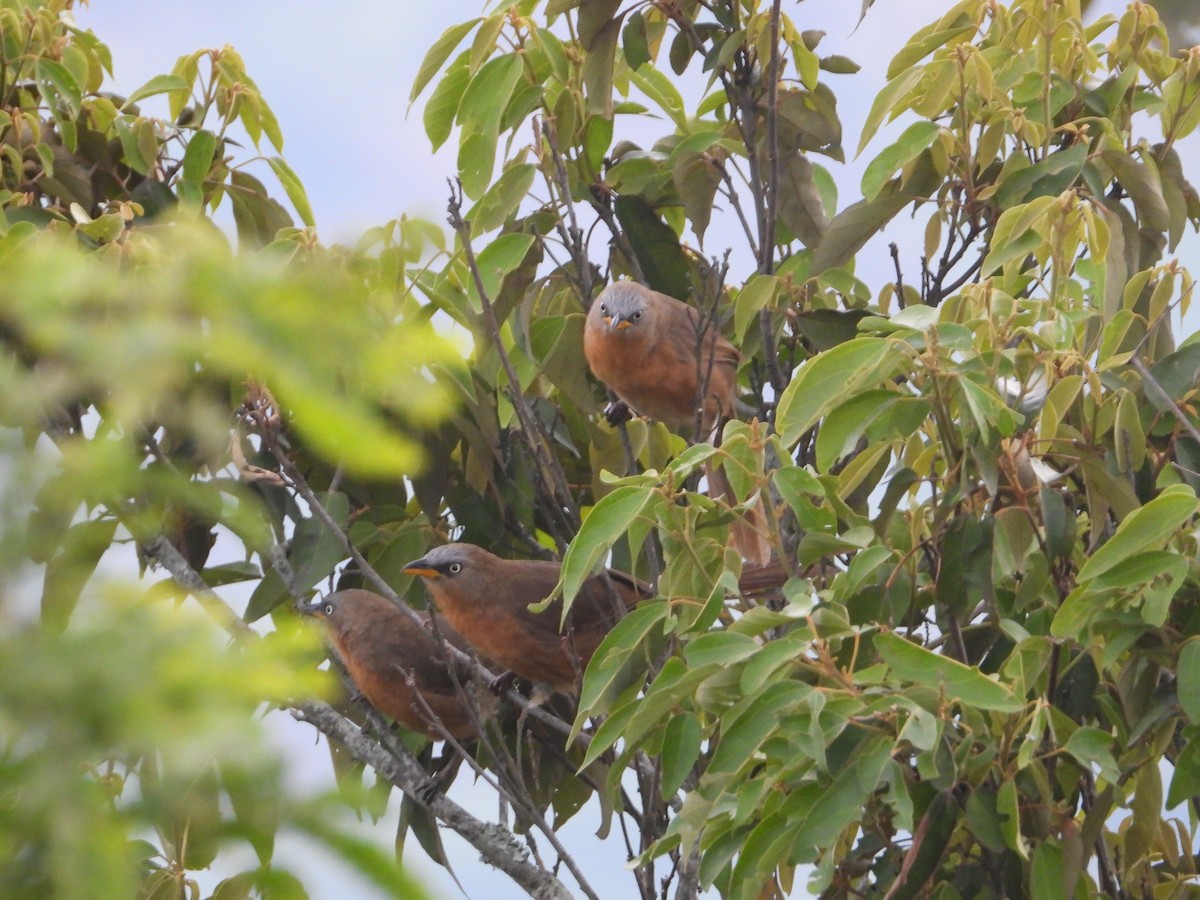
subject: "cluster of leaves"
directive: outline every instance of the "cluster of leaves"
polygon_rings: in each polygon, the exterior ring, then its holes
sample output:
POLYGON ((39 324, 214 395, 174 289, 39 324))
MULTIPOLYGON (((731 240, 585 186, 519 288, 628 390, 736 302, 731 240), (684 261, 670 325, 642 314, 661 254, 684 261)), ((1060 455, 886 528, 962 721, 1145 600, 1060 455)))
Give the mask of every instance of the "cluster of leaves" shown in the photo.
MULTIPOLYGON (((277 254, 234 256, 213 231, 177 224, 155 232, 128 230, 120 239, 121 258, 76 247, 27 223, 14 223, 0 241, 5 276, 3 326, 10 351, 2 375, 2 422, 33 454, 12 440, 5 453, 14 468, 5 503, 6 568, 13 584, 31 576, 28 563, 44 565, 40 630, 51 640, 91 640, 73 621, 97 602, 78 605, 95 570, 136 573, 134 547, 164 538, 210 586, 253 584, 251 606, 269 610, 279 600, 263 571, 285 534, 292 538, 292 591, 307 591, 330 570, 328 552, 310 553, 311 521, 283 489, 254 477, 256 450, 232 423, 239 407, 256 416, 284 416, 306 453, 338 459, 355 477, 395 479, 416 465, 420 445, 412 434, 432 420, 442 400, 420 371, 423 364, 453 365, 458 355, 424 327, 380 328, 386 314, 360 276, 330 259, 286 266, 277 254), (219 531, 243 550, 208 563, 219 531), (356 348, 345 357, 327 352, 331 345, 356 348), (328 317, 331 302, 345 315, 328 317)), ((68 703, 45 691, 29 691, 4 738, 20 746, 44 728, 23 712, 43 704, 65 723, 85 705, 104 718, 113 704, 179 703, 169 736, 198 757, 179 777, 195 776, 194 801, 215 812, 206 819, 178 804, 152 810, 164 841, 158 853, 169 863, 147 869, 144 890, 177 891, 188 871, 209 867, 219 839, 249 834, 265 803, 281 804, 282 782, 247 770, 233 787, 204 773, 197 733, 216 734, 205 717, 209 708, 224 710, 243 735, 221 746, 206 765, 235 765, 259 739, 248 720, 259 702, 280 704, 310 692, 303 674, 315 661, 315 632, 306 631, 308 654, 289 654, 290 668, 265 681, 242 652, 214 651, 211 632, 192 656, 180 655, 162 621, 118 618, 83 651, 33 658, 5 654, 14 666, 28 664, 31 679, 58 672, 75 683, 78 696, 68 703), (228 819, 215 814, 220 795, 244 782, 258 791, 228 819), (95 680, 86 671, 108 656, 114 679, 95 680), (113 659, 114 646, 161 648, 113 659), (122 693, 136 682, 148 699, 122 693), (175 841, 181 828, 193 836, 185 846, 175 841), (195 687, 180 695, 189 676, 195 687)), ((78 772, 117 770, 144 787, 158 766, 150 737, 137 744, 123 729, 132 714, 113 717, 112 732, 127 742, 109 743, 89 734, 78 736, 79 756, 92 755, 87 766, 75 766, 74 757, 49 756, 60 790, 81 790, 78 772)), ((282 821, 332 841, 346 839, 322 823, 324 813, 298 804, 261 826, 271 835, 282 821)), ((293 891, 294 878, 265 869, 236 881, 242 891, 293 891)), ((132 828, 148 816, 145 805, 120 806, 109 832, 132 828)), ((391 889, 402 883, 391 862, 365 854, 372 876, 391 889)), ((179 593, 170 580, 147 589, 122 589, 160 604, 179 593)), ((256 647, 231 610, 217 606, 215 622, 256 647)), ((6 614, 11 642, 24 647, 18 606, 6 614)), ((12 808, 14 834, 31 808, 22 803, 12 808)), ((47 862, 41 850, 20 854, 35 868, 47 862)), ((264 868, 270 865, 271 843, 256 844, 264 868)), ((66 883, 55 885, 66 896, 84 895, 66 883)), ((294 624, 294 615, 281 613, 280 624, 294 624)), ((16 697, 26 680, 11 679, 16 697)), ((124 853, 108 867, 118 873, 124 853)))
POLYGON ((815 884, 837 897, 867 889, 908 897, 936 883, 947 897, 1182 889, 1194 873, 1190 824, 1164 815, 1161 759, 1174 760, 1169 806, 1196 795, 1189 726, 1174 692, 1195 614, 1194 541, 1197 359, 1193 340, 1177 348, 1170 321, 1190 303, 1192 277, 1164 257, 1200 213, 1176 146, 1200 124, 1196 51, 1170 56, 1156 12, 1142 3, 1084 26, 1078 3, 963 1, 900 48, 866 123, 860 151, 884 123, 905 114, 914 122, 868 164, 860 199, 841 208, 813 152, 840 160, 840 124, 824 74, 852 71, 849 62, 815 53, 820 38, 756 3, 624 7, 621 3, 530 3, 450 29, 428 54, 414 96, 445 66, 425 110, 427 132, 436 147, 458 126, 463 191, 474 200, 461 241, 499 230, 477 259, 487 283, 472 283, 465 254, 415 279, 417 289, 476 335, 477 363, 451 454, 472 491, 450 485, 441 511, 468 539, 497 546, 496 525, 507 525, 517 547, 530 536, 511 524, 530 520, 567 549, 562 583, 567 594, 608 554, 654 579, 660 596, 618 625, 586 676, 575 731, 599 720, 585 760, 618 752, 606 790, 617 797, 625 765, 649 758, 658 776, 640 781, 641 866, 669 854, 680 869, 699 850, 699 883, 742 898, 789 890, 796 865, 816 864, 815 884), (602 279, 622 276, 724 311, 743 356, 742 383, 764 424, 731 423, 719 448, 685 446, 659 425, 632 422, 624 443, 594 416, 600 402, 577 356, 583 312, 602 279), (775 612, 742 595, 725 538, 728 510, 687 487, 699 463, 715 453, 731 473, 738 495, 763 498, 778 552, 793 575, 775 612), (918 278, 873 289, 855 275, 854 256, 902 209, 926 219, 918 278), (737 286, 681 239, 687 227, 702 242, 722 200, 744 230, 757 267, 737 286), (613 120, 654 111, 670 128, 647 149, 613 138, 613 120), (702 68, 712 89, 690 108, 658 57, 680 77, 702 68), (561 484, 574 485, 582 528, 560 514, 561 484), (538 432, 531 436, 512 397, 520 392, 538 432), (496 149, 507 135, 510 151, 493 182, 496 149), (547 471, 545 447, 555 449, 562 475, 547 471), (1148 122, 1162 133, 1156 143, 1136 137, 1148 122))
MULTIPOLYGON (((271 479, 255 480, 257 450, 239 425, 244 415, 287 420, 291 439, 309 455, 337 460, 353 477, 397 480, 419 464, 421 437, 446 401, 423 367, 462 365, 458 351, 415 320, 394 291, 396 257, 322 249, 243 167, 231 129, 282 146, 278 126, 232 48, 195 53, 126 99, 102 91, 110 53, 97 37, 70 24, 70 2, 0 3, 0 265, 2 272, 0 398, 4 466, 0 566, 6 588, 0 618, 0 740, 3 744, 0 892, 12 897, 197 896, 198 876, 224 849, 249 842, 258 862, 244 873, 225 867, 215 897, 303 896, 304 886, 274 858, 274 835, 285 828, 323 842, 388 893, 416 895, 391 857, 343 828, 340 798, 290 795, 256 718, 264 707, 331 690, 316 674, 318 635, 282 615, 282 628, 260 641, 220 599, 206 597, 207 620, 170 607, 183 596, 172 578, 148 588, 135 584, 139 566, 158 562, 153 543, 160 540, 212 586, 260 584, 266 559, 294 536, 292 521, 308 517, 271 479), (237 255, 208 218, 229 195, 242 251, 237 255), (136 103, 166 93, 172 121, 141 115, 136 103), (41 577, 40 623, 22 601, 41 577), (208 563, 219 532, 240 549, 208 563), (230 647, 217 626, 239 637, 230 647)), ((313 223, 302 188, 282 158, 268 160, 303 221, 313 223)), ((431 230, 419 224, 396 223, 409 234, 399 265, 420 255, 431 230)), ((328 572, 327 556, 293 572, 293 590, 307 590, 328 572)))
MULTIPOLYGON (((247 160, 237 161, 238 137, 246 134, 257 150, 264 136, 278 153, 284 144, 279 125, 234 47, 197 51, 179 59, 171 74, 157 76, 125 98, 103 90, 105 76, 112 74, 111 53, 95 35, 71 24, 72 0, 49 0, 35 3, 6 0, 0 6, 0 209, 5 221, 72 225, 82 241, 95 247, 113 241, 132 221, 153 219, 178 204, 195 214, 206 207, 214 212, 228 194, 240 240, 256 247, 280 239, 302 240, 289 213, 246 168, 247 160), (167 95, 170 119, 143 115, 138 104, 156 95, 167 95)), ((315 225, 302 184, 281 156, 267 160, 305 226, 315 225)))

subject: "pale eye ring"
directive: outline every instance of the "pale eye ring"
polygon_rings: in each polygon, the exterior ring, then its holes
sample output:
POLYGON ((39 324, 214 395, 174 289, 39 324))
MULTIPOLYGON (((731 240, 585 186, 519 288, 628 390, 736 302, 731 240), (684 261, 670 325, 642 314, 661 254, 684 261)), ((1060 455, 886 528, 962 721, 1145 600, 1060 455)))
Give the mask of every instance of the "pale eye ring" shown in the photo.
POLYGON ((640 319, 643 313, 639 310, 634 313, 633 318, 636 319, 640 319))
POLYGON ((326 604, 324 608, 324 612, 327 616, 333 614, 334 610, 334 606, 331 604, 326 604))
POLYGON ((607 306, 605 303, 601 303, 600 306, 600 310, 605 313, 609 310, 607 310, 607 306))
POLYGON ((458 574, 462 569, 462 564, 457 562, 453 562, 448 566, 448 570, 450 574, 458 574))

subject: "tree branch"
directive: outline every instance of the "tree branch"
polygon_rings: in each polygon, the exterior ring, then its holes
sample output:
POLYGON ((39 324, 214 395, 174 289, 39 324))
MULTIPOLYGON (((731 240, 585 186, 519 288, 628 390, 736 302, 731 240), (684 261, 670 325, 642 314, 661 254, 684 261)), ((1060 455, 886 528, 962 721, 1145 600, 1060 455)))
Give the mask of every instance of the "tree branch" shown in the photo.
POLYGON ((529 853, 509 830, 499 825, 482 822, 441 793, 431 793, 431 780, 414 756, 399 747, 385 749, 367 736, 355 725, 325 703, 312 701, 295 705, 291 714, 299 721, 306 722, 343 746, 354 758, 368 765, 428 810, 480 852, 484 861, 506 874, 537 900, 570 900, 571 894, 553 874, 538 868, 528 861, 529 853))
MULTIPOLYGON (((418 761, 398 742, 391 740, 386 748, 366 736, 358 726, 320 700, 293 704, 291 711, 294 717, 312 725, 341 744, 357 759, 367 764, 418 803, 422 805, 479 851, 486 862, 508 875, 535 898, 570 898, 571 894, 554 875, 529 864, 527 851, 506 828, 478 820, 444 796, 431 790, 435 785, 418 761)), ((164 566, 180 586, 188 590, 234 639, 258 638, 256 634, 232 608, 212 590, 169 542, 161 535, 142 543, 144 552, 164 566)), ((345 535, 312 495, 309 501, 318 517, 344 541, 345 535)), ((590 897, 594 896, 574 864, 561 848, 557 848, 590 897)), ((402 611, 412 612, 406 604, 398 603, 402 611)), ((450 651, 459 652, 450 645, 445 645, 450 651)), ((400 600, 389 590, 394 601, 400 600)))

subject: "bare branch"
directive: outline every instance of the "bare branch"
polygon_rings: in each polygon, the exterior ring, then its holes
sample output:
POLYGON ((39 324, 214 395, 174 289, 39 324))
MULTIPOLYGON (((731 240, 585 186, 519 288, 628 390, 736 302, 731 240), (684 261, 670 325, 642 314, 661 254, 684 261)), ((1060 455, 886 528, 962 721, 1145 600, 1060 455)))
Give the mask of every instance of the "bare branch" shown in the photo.
MULTIPOLYGON (((510 876, 534 898, 570 898, 571 894, 553 875, 530 864, 526 850, 509 831, 501 826, 482 822, 445 797, 431 790, 435 786, 419 762, 397 741, 388 741, 387 748, 367 737, 360 728, 322 701, 310 701, 293 704, 292 713, 298 720, 307 722, 343 745, 352 756, 367 764, 432 813, 480 852, 484 860, 510 876)), ((167 569, 180 586, 186 588, 233 638, 255 639, 257 635, 232 608, 213 591, 165 538, 158 536, 142 544, 144 551, 167 569)), ((322 508, 318 515, 333 532, 344 539, 344 534, 322 508)), ((594 896, 571 860, 568 864, 589 896, 594 896)), ((388 733, 377 721, 377 732, 388 733)), ((369 715, 374 721, 379 715, 369 710, 369 715)), ((312 498, 314 510, 321 505, 312 498)), ((402 602, 401 610, 412 612, 402 602)))
POLYGON ((143 552, 163 566, 178 584, 189 592, 231 637, 239 639, 257 636, 240 615, 213 591, 172 544, 164 537, 159 535, 140 545, 143 552))
POLYGON ((431 780, 418 761, 399 745, 386 749, 367 736, 355 725, 325 703, 310 701, 295 706, 291 713, 300 721, 307 722, 340 744, 356 759, 368 765, 428 810, 480 852, 484 861, 505 873, 537 900, 570 900, 572 893, 552 874, 529 863, 527 850, 510 831, 502 826, 481 821, 442 794, 430 791, 431 780))

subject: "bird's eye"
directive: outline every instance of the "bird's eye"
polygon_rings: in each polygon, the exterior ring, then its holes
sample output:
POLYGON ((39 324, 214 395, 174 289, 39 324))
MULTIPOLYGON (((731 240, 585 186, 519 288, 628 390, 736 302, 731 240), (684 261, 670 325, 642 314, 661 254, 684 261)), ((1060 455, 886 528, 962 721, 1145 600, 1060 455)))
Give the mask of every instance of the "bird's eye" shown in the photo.
POLYGON ((328 616, 333 614, 334 610, 334 606, 331 604, 326 604, 324 608, 324 613, 328 616))
POLYGON ((458 574, 462 569, 462 564, 457 562, 453 562, 448 566, 448 570, 450 574, 458 574))
POLYGON ((604 302, 600 304, 600 309, 602 313, 607 313, 607 306, 604 302))
POLYGON ((636 319, 640 319, 643 313, 639 310, 634 313, 633 318, 636 319))

